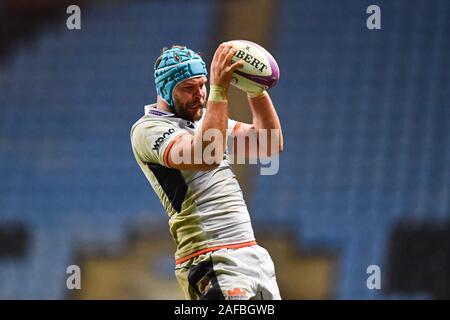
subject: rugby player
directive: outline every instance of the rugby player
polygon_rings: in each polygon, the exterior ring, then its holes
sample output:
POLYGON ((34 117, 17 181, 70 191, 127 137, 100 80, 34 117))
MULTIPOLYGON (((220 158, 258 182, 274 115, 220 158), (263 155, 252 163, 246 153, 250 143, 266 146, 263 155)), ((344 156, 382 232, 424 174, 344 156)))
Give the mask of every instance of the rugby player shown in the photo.
MULTIPOLYGON (((132 127, 130 134, 133 152, 137 162, 159 198, 169 217, 170 231, 177 246, 175 274, 178 281, 188 299, 281 299, 276 279, 274 265, 268 252, 256 242, 249 213, 240 187, 230 165, 231 152, 227 148, 227 139, 236 139, 264 129, 277 131, 277 139, 265 139, 265 150, 273 150, 272 143, 277 153, 284 148, 280 122, 270 97, 266 90, 247 95, 252 114, 252 124, 246 124, 228 118, 228 91, 234 70, 242 65, 243 61, 230 62, 238 50, 225 41, 216 49, 210 68, 209 97, 207 91, 207 71, 205 63, 199 54, 183 46, 176 45, 163 49, 154 66, 154 73, 157 96, 156 103, 145 106, 145 114, 132 127), (216 139, 203 138, 209 130, 214 130, 216 139), (202 151, 199 161, 195 161, 195 150, 202 151), (207 153, 208 148, 215 151, 207 153)), ((249 145, 244 148, 245 156, 249 156, 249 145)), ((265 156, 274 156, 268 151, 265 156)))

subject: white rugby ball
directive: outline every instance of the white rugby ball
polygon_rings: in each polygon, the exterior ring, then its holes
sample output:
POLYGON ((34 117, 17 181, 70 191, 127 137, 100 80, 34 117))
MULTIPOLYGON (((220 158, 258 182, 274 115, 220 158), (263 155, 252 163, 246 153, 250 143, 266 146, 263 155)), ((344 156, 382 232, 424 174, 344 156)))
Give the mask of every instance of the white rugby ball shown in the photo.
POLYGON ((246 92, 250 93, 260 91, 261 89, 268 89, 276 85, 280 76, 280 71, 277 62, 270 53, 258 44, 244 40, 234 40, 230 41, 238 50, 232 60, 232 63, 242 59, 244 61, 244 65, 234 71, 231 84, 236 87, 246 92))

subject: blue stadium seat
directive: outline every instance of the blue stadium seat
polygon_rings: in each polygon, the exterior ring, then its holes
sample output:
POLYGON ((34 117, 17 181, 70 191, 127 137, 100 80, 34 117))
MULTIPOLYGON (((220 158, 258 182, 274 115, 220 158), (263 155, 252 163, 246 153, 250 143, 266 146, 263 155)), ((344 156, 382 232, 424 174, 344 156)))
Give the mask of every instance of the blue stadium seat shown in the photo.
POLYGON ((255 220, 266 221, 280 217, 287 220, 298 219, 301 244, 307 248, 328 247, 341 251, 342 274, 338 282, 337 298, 352 299, 369 299, 390 298, 379 292, 366 289, 366 267, 371 264, 386 265, 385 256, 390 227, 401 219, 408 217, 450 219, 448 187, 450 180, 448 173, 450 135, 448 103, 450 96, 450 65, 443 59, 450 54, 450 49, 444 35, 449 27, 448 13, 449 3, 439 0, 429 6, 420 1, 381 1, 377 3, 383 10, 402 18, 382 20, 389 32, 369 32, 364 25, 365 4, 355 0, 342 2, 330 1, 291 1, 283 2, 280 32, 273 50, 281 69, 281 81, 271 92, 283 125, 285 140, 285 150, 281 157, 280 172, 273 177, 258 176, 251 208, 255 220), (409 18, 416 22, 412 28, 408 22, 409 18))
POLYGON ((0 298, 36 299, 60 299, 66 297, 65 270, 80 239, 111 240, 122 239, 126 222, 147 215, 167 215, 136 164, 131 149, 129 135, 131 126, 143 113, 143 106, 154 101, 152 65, 164 45, 183 44, 205 53, 208 39, 197 36, 210 29, 216 4, 202 1, 185 3, 141 2, 108 5, 94 4, 83 12, 82 28, 80 32, 72 32, 50 25, 31 42, 19 47, 6 64, 0 65, 0 131, 2 151, 0 155, 0 220, 13 219, 26 221, 34 234, 31 256, 22 264, 0 261, 0 298), (191 19, 189 26, 181 19, 167 25, 163 19, 168 16, 188 15, 191 19), (160 32, 163 23, 165 32, 160 32))

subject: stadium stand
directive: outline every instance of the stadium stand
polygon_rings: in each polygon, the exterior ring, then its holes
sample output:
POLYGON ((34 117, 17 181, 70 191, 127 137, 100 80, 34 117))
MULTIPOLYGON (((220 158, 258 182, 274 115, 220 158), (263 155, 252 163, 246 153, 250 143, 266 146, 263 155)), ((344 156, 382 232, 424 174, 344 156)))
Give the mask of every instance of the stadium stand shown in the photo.
POLYGON ((335 1, 292 1, 283 2, 280 30, 274 53, 282 70, 280 85, 271 91, 284 128, 285 150, 281 157, 279 174, 271 177, 259 176, 255 185, 257 189, 252 208, 254 217, 280 221, 290 225, 297 224, 301 243, 305 248, 330 247, 341 252, 341 263, 336 297, 346 299, 390 299, 382 290, 366 290, 366 268, 370 265, 379 265, 382 271, 386 271, 385 257, 389 235, 395 224, 402 219, 425 220, 449 220, 450 148, 450 67, 448 59, 450 52, 448 33, 450 8, 447 1, 436 1, 431 4, 423 1, 377 1, 382 10, 382 30, 368 32, 359 13, 365 11, 365 3, 360 1, 345 1, 345 5, 335 1))
MULTIPOLYGON (((257 176, 250 209, 254 222, 295 225, 303 248, 330 248, 340 253, 340 266, 335 299, 366 299, 427 298, 427 294, 388 295, 382 290, 366 290, 367 265, 379 265, 384 271, 391 232, 401 220, 446 221, 450 218, 450 77, 449 4, 447 0, 423 1, 376 1, 382 9, 382 30, 370 31, 365 28, 366 3, 356 0, 336 1, 284 0, 272 50, 281 68, 281 81, 271 92, 283 125, 285 146, 277 176, 257 176)), ((198 36, 213 27, 216 1, 126 2, 109 5, 91 5, 83 15, 81 31, 68 31, 65 26, 46 25, 39 35, 15 48, 0 64, 0 221, 20 221, 26 223, 30 231, 28 255, 21 259, 0 256, 0 299, 61 299, 66 297, 66 266, 73 263, 78 242, 110 239, 114 241, 124 236, 126 223, 149 215, 162 216, 166 215, 136 164, 131 152, 129 137, 130 125, 143 113, 143 105, 155 100, 152 73, 153 62, 161 47, 175 43, 186 44, 203 52, 209 48, 208 38, 198 36), (190 24, 178 18, 160 28, 167 15, 190 16, 190 24)))
POLYGON ((175 43, 186 44, 204 53, 208 39, 196 36, 209 28, 213 14, 214 4, 201 1, 180 2, 174 3, 154 2, 119 3, 110 5, 93 5, 83 14, 82 29, 78 31, 68 31, 64 23, 59 26, 51 25, 32 41, 16 48, 17 52, 0 65, 0 144, 1 148, 0 159, 0 221, 26 221, 31 227, 32 254, 23 261, 0 258, 0 298, 24 298, 53 299, 64 298, 66 266, 76 262, 71 260, 77 240, 116 239, 123 236, 124 222, 153 213, 162 216, 166 214, 136 164, 131 151, 129 135, 131 124, 141 116, 144 105, 155 101, 152 70, 154 62, 162 47, 175 43), (165 25, 161 33, 162 18, 171 15, 189 15, 193 20, 188 26, 181 19, 165 25))

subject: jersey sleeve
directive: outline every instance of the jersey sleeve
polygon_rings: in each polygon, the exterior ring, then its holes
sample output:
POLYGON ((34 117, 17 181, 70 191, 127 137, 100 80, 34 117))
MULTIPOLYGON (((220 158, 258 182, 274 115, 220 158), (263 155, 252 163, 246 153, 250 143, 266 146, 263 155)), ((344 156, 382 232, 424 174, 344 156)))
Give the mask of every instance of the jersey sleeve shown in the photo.
POLYGON ((158 164, 168 167, 167 162, 168 152, 177 139, 188 132, 186 130, 182 129, 167 121, 157 120, 152 119, 138 124, 133 130, 131 136, 133 150, 142 161, 158 164))
POLYGON ((234 137, 236 131, 239 127, 241 124, 241 122, 232 119, 228 119, 227 132, 227 136, 228 140, 229 140, 234 137))

